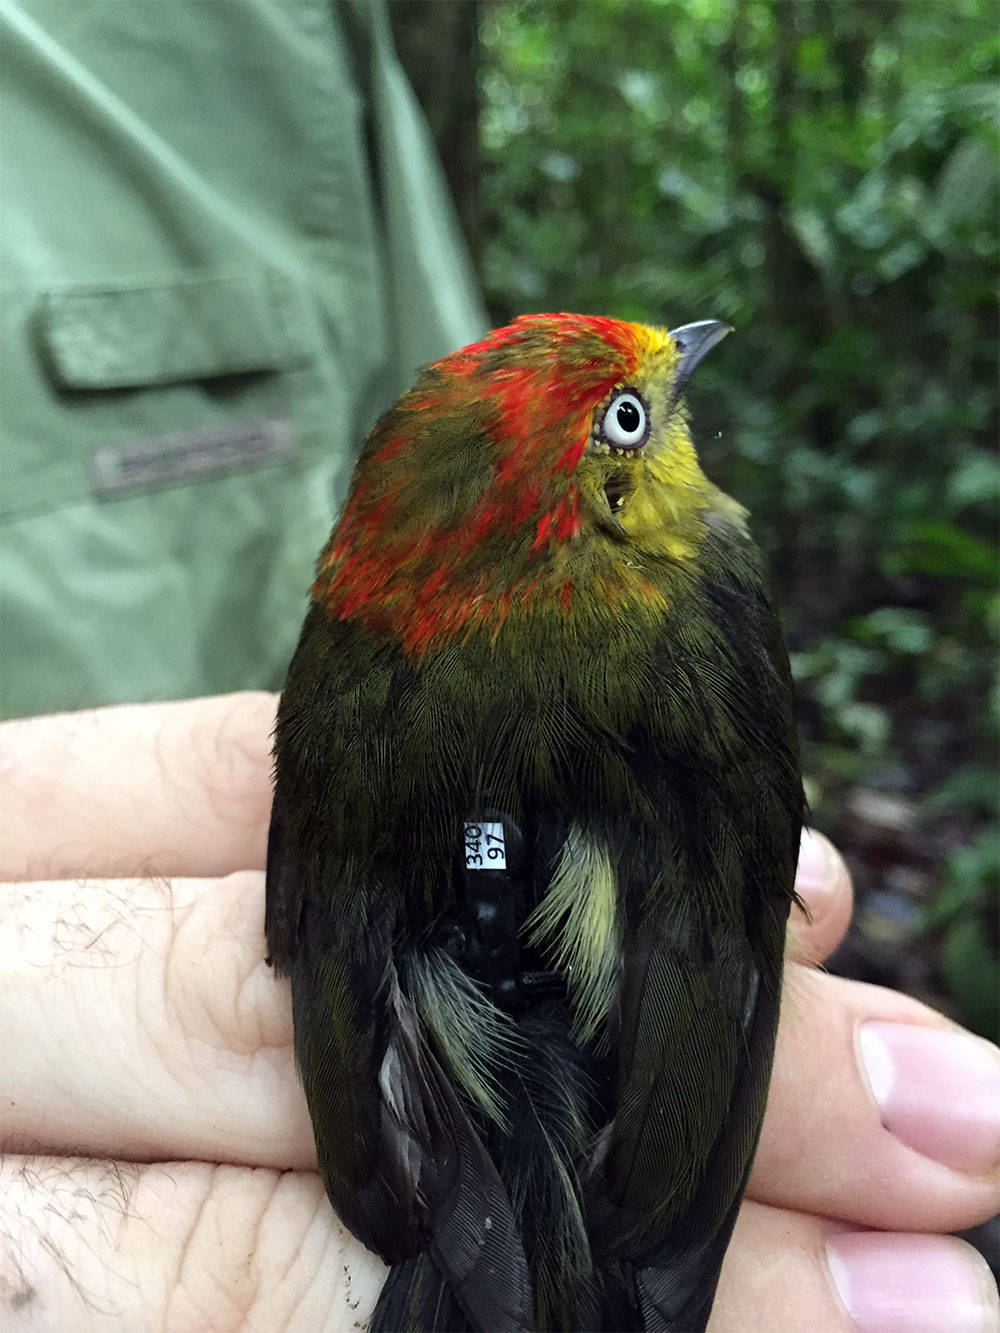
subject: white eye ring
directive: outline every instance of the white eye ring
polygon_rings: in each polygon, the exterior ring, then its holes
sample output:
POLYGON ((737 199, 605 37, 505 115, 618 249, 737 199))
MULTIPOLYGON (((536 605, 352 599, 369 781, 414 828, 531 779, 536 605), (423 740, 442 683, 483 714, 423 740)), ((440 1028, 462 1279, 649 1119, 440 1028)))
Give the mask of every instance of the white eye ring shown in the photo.
POLYGON ((647 408, 641 397, 634 390, 625 390, 614 395, 604 414, 601 426, 601 437, 612 447, 624 449, 637 449, 645 444, 649 434, 649 421, 647 408))

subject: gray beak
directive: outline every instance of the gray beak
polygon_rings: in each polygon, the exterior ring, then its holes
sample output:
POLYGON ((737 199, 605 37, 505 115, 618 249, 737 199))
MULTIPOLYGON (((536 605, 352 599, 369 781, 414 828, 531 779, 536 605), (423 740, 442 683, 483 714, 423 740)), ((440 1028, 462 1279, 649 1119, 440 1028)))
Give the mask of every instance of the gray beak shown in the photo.
POLYGON ((705 356, 729 333, 733 331, 732 326, 722 321, 714 320, 704 320, 688 324, 669 331, 670 335, 679 346, 682 354, 674 389, 675 396, 680 393, 690 376, 705 356))

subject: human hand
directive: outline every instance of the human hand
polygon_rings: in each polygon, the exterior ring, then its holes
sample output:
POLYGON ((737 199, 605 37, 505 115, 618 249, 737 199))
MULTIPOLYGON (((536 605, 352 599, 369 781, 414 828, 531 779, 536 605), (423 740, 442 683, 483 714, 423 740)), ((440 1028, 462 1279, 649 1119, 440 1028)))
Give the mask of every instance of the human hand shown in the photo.
MULTIPOLYGON (((266 1330, 303 1333, 364 1327, 385 1270, 335 1219, 316 1174, 310 1122, 294 1070, 289 988, 263 964, 263 874, 270 782, 271 695, 239 695, 174 704, 126 707, 4 724, 0 729, 0 1023, 5 1047, 0 1122, 0 1299, 10 1331, 266 1330)), ((997 1328, 997 1294, 978 1254, 942 1232, 974 1224, 1000 1208, 1000 1054, 918 1003, 891 992, 824 975, 814 968, 840 940, 850 916, 850 886, 843 864, 822 839, 808 839, 797 886, 813 912, 811 923, 794 913, 776 1065, 760 1151, 723 1272, 710 1328, 716 1333, 962 1332, 997 1328)))

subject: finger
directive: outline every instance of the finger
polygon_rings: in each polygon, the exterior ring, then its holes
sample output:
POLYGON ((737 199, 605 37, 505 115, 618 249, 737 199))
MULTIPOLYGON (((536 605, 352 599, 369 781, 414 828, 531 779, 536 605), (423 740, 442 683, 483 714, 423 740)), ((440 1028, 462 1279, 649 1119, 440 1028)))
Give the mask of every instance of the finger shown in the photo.
POLYGON ((263 874, 241 871, 220 881, 58 881, 50 884, 0 885, 0 1029, 4 1034, 4 1104, 0 1122, 0 1146, 9 1151, 84 1152, 145 1160, 193 1158, 284 1167, 313 1167, 315 1159, 309 1120, 294 1067, 289 989, 264 963, 263 874))
POLYGON ((806 910, 794 903, 790 914, 787 945, 789 958, 813 967, 831 955, 841 942, 849 926, 853 907, 853 894, 850 874, 843 859, 827 838, 814 830, 806 829, 803 833, 795 883, 795 889, 806 910))
POLYGON ((67 1159, 9 1159, 0 1168, 5 1236, 0 1251, 0 1283, 7 1333, 60 1333, 71 1328, 79 1333, 189 1333, 193 1329, 229 1330, 266 1329, 276 1333, 320 1333, 357 1328, 358 1311, 371 1311, 384 1273, 382 1266, 334 1220, 315 1175, 182 1163, 148 1166, 67 1159))
POLYGON ((274 719, 275 697, 261 693, 247 693, 174 703, 123 706, 0 723, 0 808, 3 812, 3 835, 0 839, 0 879, 37 879, 130 874, 213 875, 263 866, 270 799, 270 735, 274 719))
POLYGON ((749 1187, 753 1199, 874 1227, 954 1231, 990 1216, 1000 1208, 1000 1052, 915 1001, 890 991, 790 966, 787 976, 773 1075, 762 1136, 749 1187))
MULTIPOLYGON (((386 1269, 344 1231, 328 1207, 316 1176, 182 1163, 142 1167, 92 1161, 9 1159, 0 1168, 7 1236, 0 1260, 0 1288, 7 1297, 10 1331, 71 1328, 92 1333, 153 1329, 181 1333, 200 1326, 218 1331, 264 1327, 277 1333, 310 1333, 366 1326, 386 1269)), ((820 1220, 751 1204, 743 1207, 725 1263, 709 1330, 716 1333, 849 1333, 938 1333, 945 1328, 970 1333, 995 1328, 996 1296, 984 1264, 971 1248, 949 1238, 836 1233, 820 1220)))
POLYGON ((841 1233, 821 1219, 746 1202, 741 1210, 723 1268, 708 1333, 802 1333, 937 1333, 985 1333, 996 1328, 997 1294, 987 1266, 975 1249, 950 1237, 870 1232, 841 1233))
MULTIPOLYGON (((0 940, 22 940, 0 948, 0 1027, 8 1037, 3 1130, 9 1146, 127 1155, 143 1160, 188 1157, 282 1167, 314 1164, 309 1120, 294 1069, 288 986, 262 964, 262 875, 244 872, 221 881, 175 881, 169 886, 101 882, 60 884, 32 903, 0 905, 0 940)), ((992 1048, 950 1028, 942 1018, 901 996, 790 966, 772 1093, 750 1191, 756 1199, 871 1226, 952 1229, 977 1222, 997 1209, 996 1181, 985 1164, 996 1152, 992 1048), (885 1024, 955 1037, 961 1049, 956 1059, 936 1047, 924 1059, 924 1074, 909 1085, 905 1071, 886 1101, 884 1070, 877 1090, 887 1104, 881 1109, 858 1060, 857 1033, 870 1018, 882 1025, 874 1035, 885 1044, 885 1024), (987 1056, 963 1061, 964 1041, 987 1056)))

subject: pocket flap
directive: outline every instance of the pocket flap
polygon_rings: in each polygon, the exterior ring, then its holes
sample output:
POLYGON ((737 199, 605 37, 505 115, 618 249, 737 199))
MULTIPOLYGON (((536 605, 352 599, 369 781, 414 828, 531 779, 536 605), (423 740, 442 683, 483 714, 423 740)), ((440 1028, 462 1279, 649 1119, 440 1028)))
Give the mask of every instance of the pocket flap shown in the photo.
POLYGON ((282 274, 249 266, 234 266, 154 279, 52 290, 42 295, 40 331, 51 375, 62 388, 82 390, 126 388, 210 378, 243 373, 288 370, 308 361, 300 299, 292 281, 282 274))

